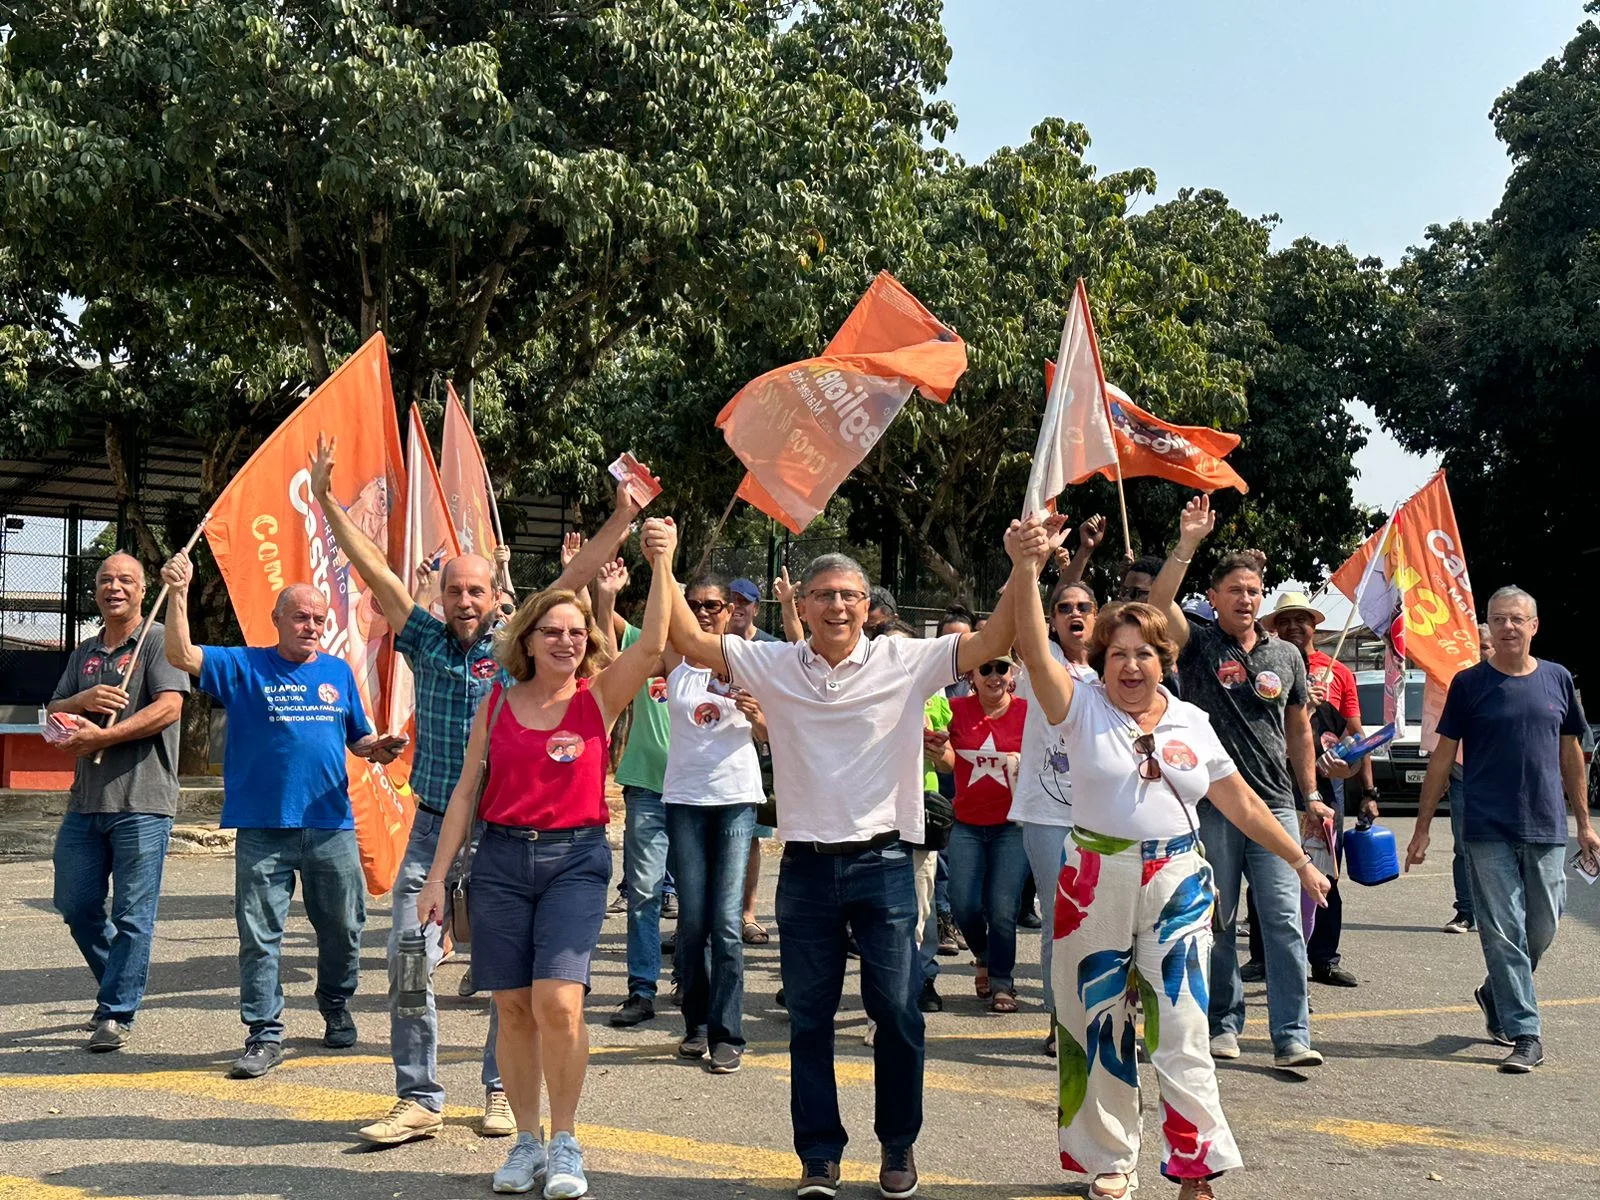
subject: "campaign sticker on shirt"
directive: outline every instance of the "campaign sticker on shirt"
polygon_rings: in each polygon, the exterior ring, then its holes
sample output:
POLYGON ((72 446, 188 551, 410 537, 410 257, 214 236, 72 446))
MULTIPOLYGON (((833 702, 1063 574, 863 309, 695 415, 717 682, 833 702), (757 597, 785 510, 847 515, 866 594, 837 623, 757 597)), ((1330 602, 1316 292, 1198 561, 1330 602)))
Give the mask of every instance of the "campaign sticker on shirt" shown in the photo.
POLYGON ((88 676, 97 675, 101 670, 103 659, 97 655, 92 655, 85 659, 83 670, 83 675, 88 676))
POLYGON ((1170 740, 1162 746, 1161 755, 1163 762, 1177 770, 1191 770, 1199 765, 1199 759, 1195 751, 1184 742, 1177 740, 1170 740))
POLYGON ((496 674, 498 667, 497 661, 491 657, 487 657, 478 660, 470 665, 470 672, 476 679, 483 680, 491 678, 496 674))
POLYGON ((120 673, 126 673, 131 662, 132 658, 131 652, 127 652, 118 658, 116 665, 116 670, 120 673))
POLYGON ((720 709, 715 703, 705 702, 696 707, 693 712, 693 719, 696 725, 706 729, 715 726, 721 719, 722 714, 720 709))
POLYGON ((1242 663, 1232 659, 1226 659, 1219 664, 1216 674, 1218 681, 1223 687, 1231 690, 1244 685, 1247 681, 1247 673, 1242 663))
POLYGON ((651 678, 648 684, 648 694, 654 702, 665 704, 668 698, 666 678, 662 677, 651 678))
POLYGON ((556 762, 566 764, 574 762, 584 753, 585 747, 583 739, 576 734, 564 731, 557 731, 547 739, 546 750, 550 758, 556 762))
POLYGON ((338 702, 339 698, 339 691, 333 684, 324 682, 318 686, 318 697, 326 704, 334 704, 338 702))
POLYGON ((1277 673, 1269 670, 1263 670, 1255 677, 1255 690, 1258 696, 1265 700, 1273 700, 1282 694, 1283 688, 1282 682, 1277 673))

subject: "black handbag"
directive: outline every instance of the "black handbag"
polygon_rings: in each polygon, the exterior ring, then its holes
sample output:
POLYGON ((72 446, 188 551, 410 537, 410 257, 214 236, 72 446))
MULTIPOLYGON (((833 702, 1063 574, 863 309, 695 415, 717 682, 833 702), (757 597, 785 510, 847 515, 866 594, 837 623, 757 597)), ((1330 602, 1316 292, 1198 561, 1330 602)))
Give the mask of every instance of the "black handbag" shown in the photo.
POLYGON ((924 839, 918 848, 931 851, 941 851, 947 848, 955 821, 955 815, 952 801, 937 791, 924 791, 924 839))

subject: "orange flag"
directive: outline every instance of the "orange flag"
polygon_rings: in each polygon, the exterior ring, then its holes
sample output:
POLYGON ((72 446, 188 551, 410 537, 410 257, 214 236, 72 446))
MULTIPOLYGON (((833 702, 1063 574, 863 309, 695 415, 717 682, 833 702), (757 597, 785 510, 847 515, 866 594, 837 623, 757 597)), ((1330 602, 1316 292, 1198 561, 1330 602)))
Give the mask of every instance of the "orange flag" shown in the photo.
MULTIPOLYGON (((406 476, 407 484, 401 569, 397 573, 414 596, 418 589, 418 567, 425 559, 437 573, 444 563, 460 554, 460 549, 428 438, 417 406, 413 403, 409 415, 406 448, 406 476)), ((386 732, 405 732, 413 738, 403 755, 409 763, 415 744, 414 728, 415 690, 413 675, 404 656, 395 656, 394 685, 390 688, 386 732)))
POLYGON ((471 424, 451 385, 447 385, 448 391, 442 437, 439 471, 449 510, 458 538, 460 551, 492 559, 497 544, 495 511, 486 464, 471 424))
POLYGON ((832 494, 876 442, 916 388, 938 402, 946 402, 967 364, 965 345, 957 335, 937 320, 888 272, 880 272, 821 355, 770 371, 745 385, 720 412, 715 423, 749 471, 736 494, 798 533, 823 510, 832 494))
MULTIPOLYGON (((1206 492, 1232 487, 1245 494, 1249 486, 1223 458, 1241 443, 1239 435, 1201 427, 1180 426, 1158 418, 1134 404, 1123 390, 1108 382, 1106 389, 1110 422, 1123 477, 1155 476, 1206 492)), ((1117 477, 1114 466, 1087 472, 1068 482, 1078 484, 1098 473, 1110 481, 1117 477)), ((1045 373, 1047 391, 1054 377, 1055 364, 1047 360, 1045 373)))
MULTIPOLYGON (((389 626, 366 585, 337 548, 318 503, 311 495, 308 463, 321 431, 338 438, 340 452, 332 490, 353 521, 396 562, 402 550, 403 518, 400 506, 406 484, 383 335, 378 333, 350 358, 263 443, 214 504, 205 529, 247 644, 276 644, 271 615, 278 591, 294 583, 309 583, 329 599, 329 615, 322 642, 323 651, 344 658, 352 668, 365 710, 375 726, 385 713, 395 658, 389 626)), ((408 839, 413 813, 406 765, 398 761, 386 768, 352 756, 348 756, 350 796, 363 869, 369 893, 381 895, 393 886, 408 839)))
POLYGON ((1386 638, 1440 688, 1445 689, 1457 671, 1478 661, 1478 631, 1473 598, 1459 532, 1442 470, 1398 508, 1390 521, 1335 572, 1331 583, 1356 604, 1372 631, 1386 638))

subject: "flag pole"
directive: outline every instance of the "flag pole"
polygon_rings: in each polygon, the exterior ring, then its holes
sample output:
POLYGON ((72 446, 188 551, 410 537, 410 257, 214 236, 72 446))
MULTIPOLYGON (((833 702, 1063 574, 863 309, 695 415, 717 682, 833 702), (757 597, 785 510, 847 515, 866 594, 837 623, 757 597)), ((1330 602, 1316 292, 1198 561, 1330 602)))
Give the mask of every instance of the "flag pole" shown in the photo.
MULTIPOLYGON (((1370 577, 1371 557, 1363 567, 1361 579, 1343 630, 1336 644, 1332 659, 1338 662, 1340 653, 1355 616, 1359 611, 1361 601, 1364 597, 1370 577)), ((1383 528, 1383 532, 1373 552, 1375 556, 1383 552, 1398 512, 1405 502, 1401 501, 1394 506, 1383 528)), ((1381 632, 1375 631, 1380 637, 1384 636, 1381 632)))
MULTIPOLYGON (((164 583, 150 612, 143 624, 130 659, 128 669, 123 678, 124 685, 131 680, 144 644, 170 592, 170 585, 164 583)), ((181 550, 186 554, 194 547, 211 516, 208 511, 181 550)), ((121 715, 120 710, 111 714, 105 728, 110 729, 121 715)), ((93 761, 97 766, 101 763, 105 752, 103 748, 94 755, 93 761)))
POLYGON ((708 538, 706 546, 690 578, 697 577, 704 571, 717 539, 730 517, 734 507, 738 500, 738 492, 737 488, 708 538))
POLYGON ((1111 435, 1120 513, 1125 545, 1128 555, 1132 558, 1133 552, 1121 462, 1121 454, 1116 438, 1116 428, 1110 412, 1110 399, 1097 336, 1095 332, 1086 290, 1081 275, 1074 284, 1082 298, 1086 328, 1095 365, 1102 403, 1105 408, 1108 429, 1111 435))

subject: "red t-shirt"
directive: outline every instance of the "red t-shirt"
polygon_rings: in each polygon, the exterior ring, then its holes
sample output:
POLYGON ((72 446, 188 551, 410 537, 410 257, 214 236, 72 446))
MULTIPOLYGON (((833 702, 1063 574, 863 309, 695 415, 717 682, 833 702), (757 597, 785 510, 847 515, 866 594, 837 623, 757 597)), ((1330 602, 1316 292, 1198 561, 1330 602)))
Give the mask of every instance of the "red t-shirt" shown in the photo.
POLYGON ((1015 757, 1021 753, 1028 701, 1014 696, 1005 712, 994 720, 987 716, 977 695, 969 695, 950 700, 952 717, 948 730, 955 757, 956 792, 954 806, 956 819, 966 824, 988 826, 1001 825, 1007 822, 1012 800, 1011 781, 1015 757))
POLYGON ((1327 700, 1343 718, 1360 720, 1361 715, 1358 690, 1353 673, 1344 663, 1333 660, 1324 651, 1312 650, 1308 656, 1308 679, 1314 680, 1318 672, 1331 668, 1331 675, 1327 687, 1327 700))
MULTIPOLYGON (((608 738, 601 713, 585 679, 579 679, 578 688, 556 728, 548 730, 526 729, 506 703, 490 731, 489 774, 479 809, 479 818, 496 824, 550 830, 607 824, 609 815, 603 790, 609 761, 608 738)), ((492 715, 502 687, 498 683, 482 702, 492 715)))

